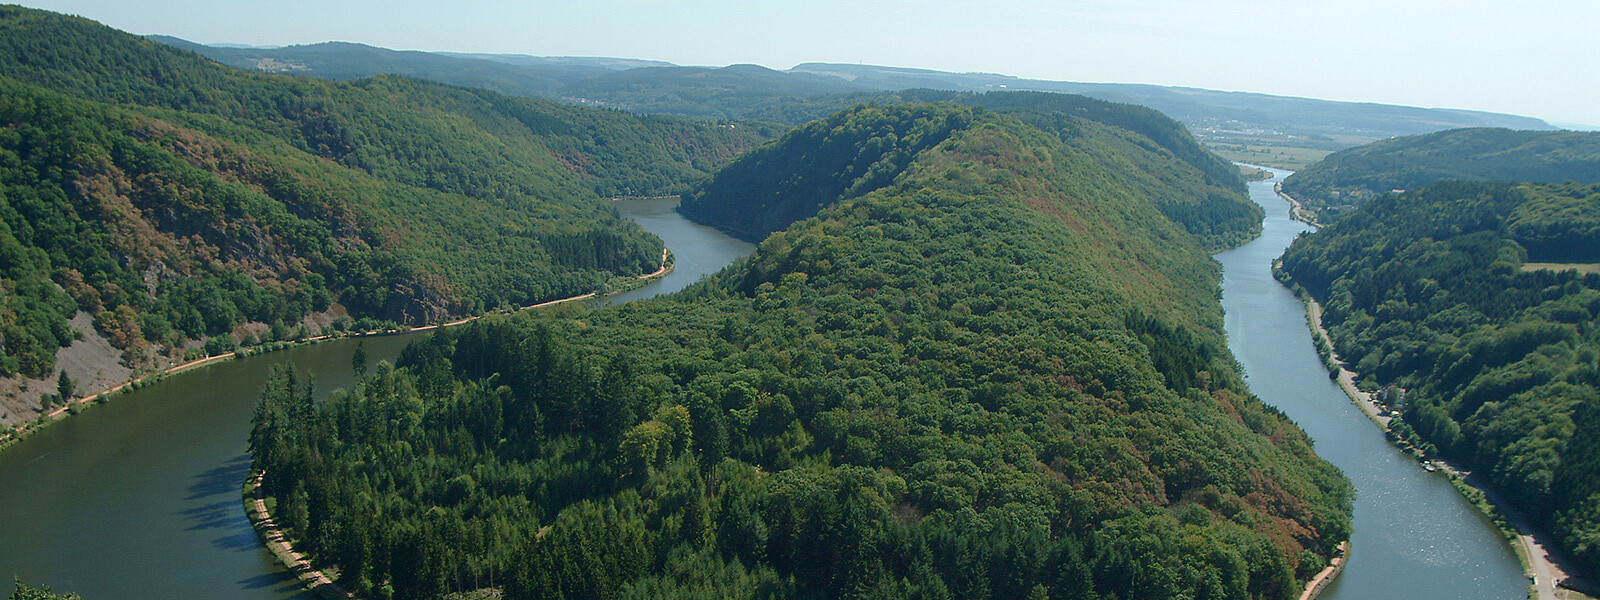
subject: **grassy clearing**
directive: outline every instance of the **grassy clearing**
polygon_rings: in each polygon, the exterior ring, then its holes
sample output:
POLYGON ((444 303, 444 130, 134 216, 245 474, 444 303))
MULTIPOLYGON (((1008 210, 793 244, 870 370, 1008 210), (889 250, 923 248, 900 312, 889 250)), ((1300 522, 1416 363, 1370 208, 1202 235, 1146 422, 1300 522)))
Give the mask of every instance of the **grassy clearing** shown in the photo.
POLYGON ((1208 146, 1210 150, 1231 161, 1241 162, 1288 170, 1298 170, 1329 155, 1331 150, 1286 146, 1247 144, 1220 144, 1213 146, 1208 146))
POLYGON ((1273 176, 1272 172, 1262 169, 1242 164, 1238 165, 1242 177, 1247 181, 1256 181, 1269 179, 1273 176))
POLYGON ((1557 271, 1572 270, 1581 274, 1600 273, 1600 263, 1525 263, 1520 266, 1522 271, 1533 271, 1544 270, 1557 271))

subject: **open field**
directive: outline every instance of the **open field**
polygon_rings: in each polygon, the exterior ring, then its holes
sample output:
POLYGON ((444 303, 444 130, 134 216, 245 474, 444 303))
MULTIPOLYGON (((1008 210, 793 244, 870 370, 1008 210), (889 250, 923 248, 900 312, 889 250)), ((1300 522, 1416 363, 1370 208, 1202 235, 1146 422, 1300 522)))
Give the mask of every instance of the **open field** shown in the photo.
POLYGON ((1257 181, 1272 178, 1272 172, 1259 168, 1239 163, 1238 167, 1241 174, 1246 181, 1257 181))
POLYGON ((1208 149, 1229 160, 1288 170, 1298 170, 1330 154, 1331 150, 1286 146, 1249 144, 1207 144, 1208 149))
POLYGON ((1520 266, 1522 271, 1527 271, 1548 270, 1555 271, 1572 270, 1581 274, 1600 273, 1600 263, 1525 263, 1520 266))

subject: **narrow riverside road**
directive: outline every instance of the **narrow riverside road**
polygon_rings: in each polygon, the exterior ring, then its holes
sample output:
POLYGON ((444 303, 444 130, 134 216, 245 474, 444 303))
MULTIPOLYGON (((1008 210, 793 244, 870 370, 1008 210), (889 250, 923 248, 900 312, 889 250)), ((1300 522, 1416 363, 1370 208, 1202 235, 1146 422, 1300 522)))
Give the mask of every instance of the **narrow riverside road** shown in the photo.
MULTIPOLYGON (((1351 400, 1355 404, 1373 421, 1377 424, 1382 431, 1386 431, 1393 417, 1381 415, 1378 407, 1369 394, 1360 390, 1355 383, 1356 373, 1348 369, 1341 359, 1338 361, 1339 369, 1337 376, 1337 383, 1351 400)), ((1328 333, 1322 322, 1322 307, 1317 301, 1308 299, 1306 302, 1308 319, 1315 329, 1315 334, 1331 348, 1332 343, 1328 333)))
POLYGON ((295 550, 275 520, 268 511, 260 484, 262 477, 262 472, 256 472, 251 475, 248 485, 250 492, 246 499, 249 517, 267 548, 308 588, 319 596, 352 599, 357 597, 333 581, 322 571, 313 568, 306 556, 295 550))
POLYGON ((1348 560, 1350 548, 1350 543, 1346 541, 1339 545, 1338 555, 1331 559, 1328 565, 1308 583, 1297 600, 1313 600, 1318 597, 1325 588, 1336 578, 1340 575, 1345 564, 1348 560))

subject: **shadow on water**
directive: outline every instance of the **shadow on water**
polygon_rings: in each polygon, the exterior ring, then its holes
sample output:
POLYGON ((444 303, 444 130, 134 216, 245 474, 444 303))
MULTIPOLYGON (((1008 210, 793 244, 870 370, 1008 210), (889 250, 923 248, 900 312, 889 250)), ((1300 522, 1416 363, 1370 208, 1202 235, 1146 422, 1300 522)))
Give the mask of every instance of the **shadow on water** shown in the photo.
POLYGON ((224 500, 186 509, 178 512, 185 520, 193 523, 185 530, 192 531, 228 527, 233 506, 239 502, 231 500, 224 500))
POLYGON ((212 540, 211 544, 218 549, 245 552, 253 552, 261 549, 261 542, 253 527, 244 521, 240 521, 240 527, 232 528, 227 534, 212 540))
POLYGON ((253 590, 271 588, 274 594, 282 595, 294 600, 315 598, 316 596, 303 588, 300 581, 288 572, 279 572, 249 577, 238 581, 239 588, 245 590, 253 590))
POLYGON ((177 513, 189 524, 187 531, 219 530, 222 535, 209 541, 210 545, 218 550, 241 551, 256 551, 259 547, 259 541, 254 529, 242 513, 239 491, 250 467, 250 457, 246 454, 237 456, 216 467, 196 475, 194 482, 188 487, 186 501, 210 500, 202 504, 191 506, 177 513))
POLYGON ((224 494, 237 495, 248 472, 251 460, 249 454, 241 454, 216 467, 197 475, 194 482, 188 488, 189 495, 185 500, 197 500, 224 494))
POLYGON ((286 583, 294 583, 298 586, 298 581, 293 578, 289 573, 271 573, 258 575, 239 580, 238 585, 243 589, 257 589, 275 586, 286 583))

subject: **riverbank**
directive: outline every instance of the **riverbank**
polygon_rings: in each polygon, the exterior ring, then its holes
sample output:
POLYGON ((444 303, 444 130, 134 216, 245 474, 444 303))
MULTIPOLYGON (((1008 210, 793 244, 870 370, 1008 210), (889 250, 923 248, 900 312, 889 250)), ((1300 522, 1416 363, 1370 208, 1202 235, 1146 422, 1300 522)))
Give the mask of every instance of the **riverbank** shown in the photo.
POLYGON ((1330 355, 1324 358, 1337 368, 1335 379, 1341 388, 1354 404, 1358 406, 1366 416, 1387 433, 1393 416, 1385 415, 1369 393, 1360 390, 1355 381, 1357 374, 1347 368, 1346 364, 1333 350, 1332 340, 1322 322, 1322 308, 1319 303, 1300 290, 1296 290, 1298 296, 1305 302, 1307 309, 1307 318, 1316 342, 1320 347, 1327 348, 1330 355))
POLYGON ((1339 575, 1348 561, 1348 557, 1351 547, 1351 541, 1341 542, 1335 555, 1324 569, 1308 583, 1298 600, 1315 600, 1339 575))
POLYGON ((1299 221, 1320 229, 1323 225, 1317 221, 1315 215, 1311 210, 1307 209, 1303 203, 1282 191, 1282 182, 1274 184, 1274 192, 1291 205, 1291 211, 1290 215, 1293 220, 1299 221))
MULTIPOLYGON (((133 377, 95 393, 69 401, 12 431, 0 434, 0 452, 45 428, 96 404, 106 402, 120 393, 155 383, 171 376, 228 360, 294 348, 336 339, 400 335, 426 332, 461 325, 493 314, 507 314, 552 306, 599 296, 599 291, 533 304, 505 312, 494 312, 472 316, 445 323, 399 329, 359 332, 343 332, 319 335, 300 340, 242 349, 194 360, 155 372, 133 377)), ((630 279, 631 285, 612 290, 607 293, 618 293, 636 288, 671 273, 674 267, 670 250, 664 246, 659 268, 653 272, 630 279)))
POLYGON ((1353 404, 1357 405, 1370 420, 1382 429, 1392 444, 1414 456, 1426 465, 1433 466, 1453 483, 1479 512, 1499 529, 1503 538, 1518 557, 1530 582, 1528 598, 1539 600, 1579 600, 1592 597, 1579 590, 1593 591, 1594 585, 1572 573, 1582 572, 1567 558, 1549 532, 1534 527, 1528 516, 1515 508, 1487 481, 1462 464, 1425 453, 1388 433, 1393 417, 1384 414, 1370 394, 1361 391, 1355 383, 1358 374, 1350 370, 1344 360, 1335 353, 1323 320, 1322 306, 1301 288, 1284 281, 1306 305, 1308 323, 1319 344, 1326 344, 1331 362, 1338 366, 1337 381, 1353 404))
POLYGON ((305 587, 318 597, 327 600, 356 600, 357 596, 337 584, 323 571, 313 568, 306 557, 295 550, 283 531, 272 517, 266 505, 266 499, 261 487, 262 473, 256 470, 245 483, 243 495, 247 516, 262 542, 281 564, 297 577, 305 587))

